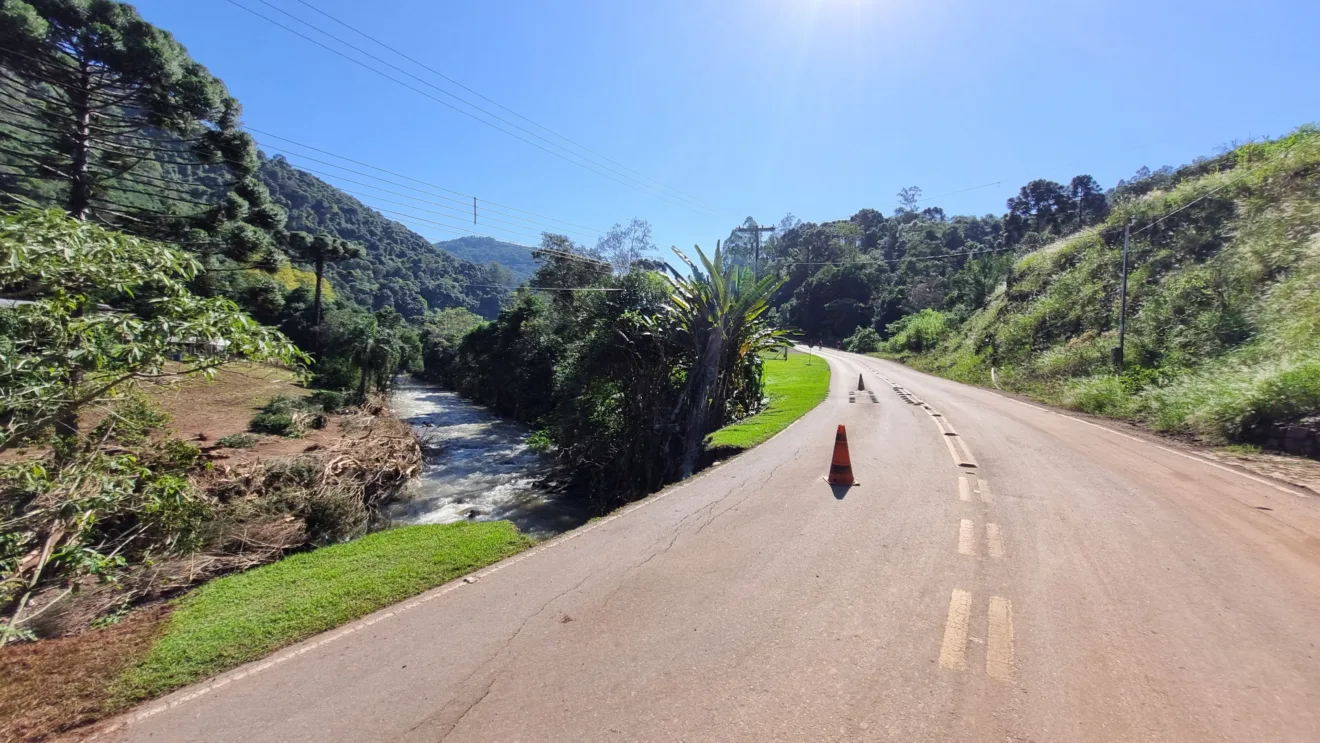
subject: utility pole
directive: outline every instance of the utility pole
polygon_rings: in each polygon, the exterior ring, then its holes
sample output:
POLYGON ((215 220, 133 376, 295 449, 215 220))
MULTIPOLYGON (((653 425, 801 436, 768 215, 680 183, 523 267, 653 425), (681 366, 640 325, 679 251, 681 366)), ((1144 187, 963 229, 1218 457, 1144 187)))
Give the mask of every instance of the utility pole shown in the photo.
POLYGON ((771 232, 775 231, 775 227, 768 227, 756 226, 758 227, 746 228, 742 227, 733 229, 737 233, 751 233, 754 238, 754 278, 759 281, 759 260, 761 245, 761 234, 765 232, 771 232))
POLYGON ((477 224, 477 197, 473 196, 473 221, 474 225, 477 224))
POLYGON ((1113 349, 1113 362, 1117 372, 1121 373, 1124 366, 1126 305, 1128 277, 1128 266, 1130 235, 1130 222, 1124 227, 1124 241, 1122 254, 1121 273, 1120 304, 1119 331, 1118 346, 1113 349))

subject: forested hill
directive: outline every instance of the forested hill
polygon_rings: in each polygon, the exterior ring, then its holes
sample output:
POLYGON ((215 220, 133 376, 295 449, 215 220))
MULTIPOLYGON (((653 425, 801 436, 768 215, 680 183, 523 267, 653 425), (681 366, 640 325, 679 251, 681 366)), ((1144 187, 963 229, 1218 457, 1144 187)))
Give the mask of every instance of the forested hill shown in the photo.
MULTIPOLYGON (((812 338, 862 352, 881 352, 954 379, 1009 389, 1090 413, 1120 417, 1216 443, 1240 442, 1320 457, 1320 169, 1320 129, 1307 125, 1278 140, 1250 143, 1176 169, 1142 170, 1104 193, 1085 175, 1066 185, 1038 179, 1021 188, 1002 217, 946 217, 939 208, 917 209, 919 194, 906 188, 892 216, 866 209, 846 220, 817 224, 784 223, 763 252, 761 265, 788 278, 775 300, 778 320, 812 338), (1124 227, 1131 225, 1125 321, 1120 322, 1124 227)), ((727 245, 734 260, 746 261, 747 249, 736 232, 727 245)))
POLYGON ((426 238, 391 220, 324 181, 291 165, 281 156, 263 160, 259 173, 273 200, 288 211, 287 228, 311 233, 326 232, 363 245, 366 257, 329 264, 326 273, 336 290, 364 307, 375 309, 392 306, 406 317, 421 316, 429 308, 463 307, 492 318, 498 313, 500 300, 507 292, 490 286, 510 284, 508 272, 479 265, 435 248, 426 238))
POLYGON ((484 236, 466 236, 455 239, 437 242, 433 246, 449 253, 480 265, 496 262, 510 270, 516 283, 520 283, 528 279, 537 269, 539 265, 531 256, 531 251, 526 247, 484 236))

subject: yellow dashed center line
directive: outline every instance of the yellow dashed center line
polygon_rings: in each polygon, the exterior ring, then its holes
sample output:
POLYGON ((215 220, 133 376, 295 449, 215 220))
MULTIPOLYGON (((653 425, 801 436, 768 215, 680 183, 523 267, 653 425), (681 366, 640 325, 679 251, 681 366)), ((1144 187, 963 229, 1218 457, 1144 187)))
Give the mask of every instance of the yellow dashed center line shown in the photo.
POLYGON ((989 676, 1000 681, 1011 681, 1013 676, 1014 659, 1012 613, 1010 600, 1002 597, 995 596, 990 599, 989 610, 989 634, 986 664, 986 671, 989 676))
POLYGON ((958 553, 965 555, 975 555, 975 528, 973 522, 967 519, 962 519, 960 526, 958 544, 958 553))
POLYGON ((961 589, 954 589, 952 592, 940 655, 940 665, 945 668, 963 671, 966 667, 966 646, 970 619, 971 601, 971 593, 961 589))
POLYGON ((1005 557, 1005 552, 1002 533, 999 525, 991 523, 986 524, 986 532, 988 547, 988 554, 993 558, 998 559, 1005 557))

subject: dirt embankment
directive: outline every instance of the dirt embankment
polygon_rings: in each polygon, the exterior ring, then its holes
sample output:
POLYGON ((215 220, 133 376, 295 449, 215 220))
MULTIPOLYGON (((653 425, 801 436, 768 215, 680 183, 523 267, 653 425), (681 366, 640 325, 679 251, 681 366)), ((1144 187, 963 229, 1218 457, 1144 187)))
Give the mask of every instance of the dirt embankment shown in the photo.
POLYGON ((245 431, 252 416, 275 396, 300 397, 310 394, 284 371, 243 365, 226 368, 210 383, 200 379, 150 392, 155 402, 172 416, 168 433, 201 448, 205 462, 190 477, 195 491, 208 505, 208 521, 200 548, 189 553, 163 554, 147 563, 128 565, 109 580, 85 579, 75 586, 54 586, 33 599, 27 614, 41 613, 26 624, 42 640, 0 647, 0 740, 41 740, 114 711, 107 690, 113 680, 150 648, 169 612, 168 600, 209 579, 275 561, 290 552, 353 538, 366 532, 378 512, 421 467, 421 451, 410 427, 390 414, 380 399, 326 416, 298 438, 261 435, 247 448, 220 446, 220 438, 245 431))

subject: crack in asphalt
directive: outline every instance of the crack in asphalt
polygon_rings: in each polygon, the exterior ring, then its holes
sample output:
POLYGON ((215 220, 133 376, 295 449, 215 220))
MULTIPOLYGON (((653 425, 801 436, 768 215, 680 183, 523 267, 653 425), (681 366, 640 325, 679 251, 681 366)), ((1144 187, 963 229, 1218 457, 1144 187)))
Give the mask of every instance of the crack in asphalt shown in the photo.
MULTIPOLYGON (((583 584, 596 575, 596 572, 590 572, 574 585, 550 598, 535 612, 527 616, 519 626, 490 658, 482 662, 457 685, 460 689, 479 673, 497 661, 506 652, 522 633, 531 621, 542 615, 550 606, 563 597, 580 589, 583 584)), ((487 697, 499 677, 500 669, 495 669, 489 681, 480 696, 468 705, 448 727, 438 740, 442 743, 455 730, 465 717, 487 697)), ((408 731, 411 732, 426 723, 424 721, 408 731)))
MULTIPOLYGON (((801 451, 801 446, 793 454, 791 458, 782 461, 772 469, 765 479, 761 482, 759 487, 755 489, 749 489, 747 493, 731 506, 714 515, 703 523, 693 535, 697 537, 705 528, 725 514, 736 510, 753 495, 759 492, 759 488, 765 487, 781 468, 791 462, 797 461, 801 451)), ((718 504, 730 496, 726 496, 715 502, 718 504)), ((746 481, 740 488, 747 489, 746 481)))
POLYGON ((630 566, 623 574, 618 583, 611 591, 602 605, 602 611, 606 611, 621 588, 629 582, 629 578, 656 557, 669 551, 674 545, 682 532, 683 526, 688 520, 712 508, 720 502, 726 495, 701 508, 683 516, 675 525, 668 534, 663 534, 653 542, 647 550, 654 550, 644 559, 630 566), (668 537, 669 541, 662 550, 653 549, 668 537))
MULTIPOLYGON (((690 520, 700 519, 703 514, 708 516, 692 535, 699 535, 705 528, 725 514, 736 510, 771 481, 784 466, 797 460, 802 450, 800 446, 791 456, 773 467, 757 487, 751 487, 750 478, 745 478, 710 503, 683 516, 667 534, 663 534, 651 543, 648 556, 628 568, 602 604, 602 610, 608 610, 610 604, 625 585, 652 560, 670 550, 684 531, 684 527, 690 520), (743 495, 731 506, 711 515, 712 510, 741 491, 743 495), (659 550, 654 549, 668 538, 668 542, 659 550)), ((494 654, 482 662, 456 686, 461 689, 479 673, 496 663, 520 636, 531 621, 542 615, 555 602, 578 589, 597 573, 591 572, 571 587, 549 599, 536 611, 527 617, 494 654)), ((443 743, 471 712, 485 700, 498 680, 502 669, 495 669, 480 695, 464 708, 437 740, 443 743)), ((424 721, 409 730, 409 734, 424 725, 424 721)))
MULTIPOLYGON (((676 523, 668 536, 669 540, 663 549, 653 551, 644 559, 628 568, 618 583, 603 602, 602 609, 607 610, 611 602, 632 577, 654 559, 666 553, 672 548, 683 531, 683 527, 689 519, 705 514, 709 516, 692 535, 697 536, 708 526, 721 516, 740 507, 748 499, 759 490, 755 488, 749 488, 748 479, 743 479, 740 483, 730 488, 728 492, 704 506, 686 515, 676 523), (747 491, 736 503, 714 515, 710 515, 715 508, 740 491, 747 491)), ((800 446, 790 458, 775 466, 759 486, 764 487, 784 465, 796 460, 801 451, 800 446)), ((653 548, 666 538, 662 536, 650 545, 653 548)))

